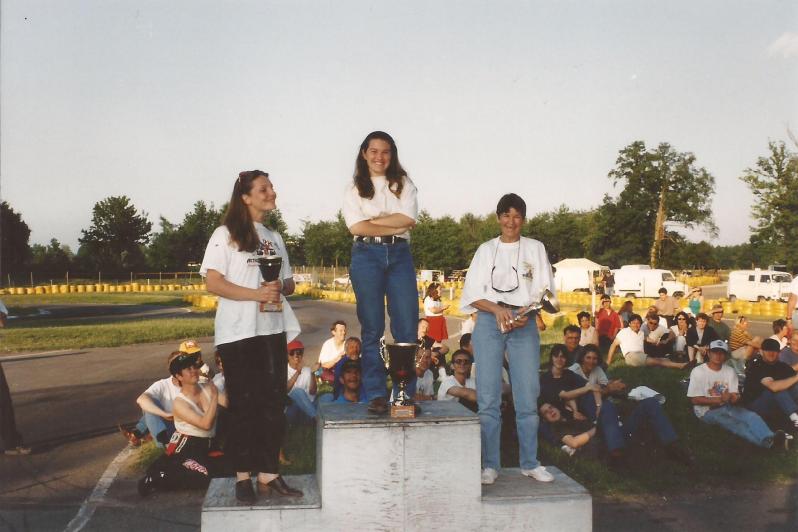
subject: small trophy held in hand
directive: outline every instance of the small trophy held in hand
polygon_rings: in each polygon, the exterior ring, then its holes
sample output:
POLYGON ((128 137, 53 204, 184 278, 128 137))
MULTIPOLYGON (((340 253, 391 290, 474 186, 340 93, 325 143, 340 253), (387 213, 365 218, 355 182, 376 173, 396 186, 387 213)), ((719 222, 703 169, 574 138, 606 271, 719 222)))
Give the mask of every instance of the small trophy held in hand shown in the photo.
MULTIPOLYGON (((265 284, 266 283, 278 280, 282 264, 282 258, 278 255, 272 255, 268 256, 264 255, 257 258, 258 265, 265 284)), ((261 312, 282 312, 282 304, 278 296, 277 302, 261 302, 259 308, 261 312)))

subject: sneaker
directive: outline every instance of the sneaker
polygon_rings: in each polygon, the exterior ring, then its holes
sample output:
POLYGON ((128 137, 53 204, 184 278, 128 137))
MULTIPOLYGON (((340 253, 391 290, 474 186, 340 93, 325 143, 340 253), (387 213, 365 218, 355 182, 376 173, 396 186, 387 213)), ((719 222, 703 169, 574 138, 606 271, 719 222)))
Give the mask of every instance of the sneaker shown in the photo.
POLYGON ((28 455, 31 453, 32 449, 28 447, 20 446, 15 446, 17 447, 6 449, 4 452, 5 455, 14 456, 24 455, 28 455))
POLYGON ((121 434, 127 439, 131 446, 136 447, 141 446, 141 438, 133 431, 129 431, 118 424, 118 428, 121 434))
POLYGON ((481 477, 481 483, 484 485, 490 485, 494 483, 498 476, 498 472, 494 469, 490 468, 486 468, 482 470, 481 477))
POLYGON ((555 479, 552 474, 548 472, 544 466, 539 466, 535 468, 530 470, 521 469, 521 473, 524 475, 535 479, 540 482, 551 482, 555 479))

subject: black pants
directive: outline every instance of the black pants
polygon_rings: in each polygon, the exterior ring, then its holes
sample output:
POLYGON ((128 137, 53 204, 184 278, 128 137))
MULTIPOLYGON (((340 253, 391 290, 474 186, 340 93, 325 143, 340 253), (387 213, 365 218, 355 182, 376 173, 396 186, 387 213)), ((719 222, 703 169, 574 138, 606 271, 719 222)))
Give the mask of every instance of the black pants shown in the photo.
POLYGON ((221 469, 221 460, 208 458, 210 440, 207 438, 188 436, 175 432, 172 437, 164 455, 160 457, 147 468, 147 475, 151 476, 156 487, 165 490, 198 489, 207 488, 211 478, 218 477, 221 469))
POLYGON ((284 332, 272 335, 253 337, 217 346, 224 367, 225 385, 229 403, 229 424, 225 452, 230 464, 236 472, 278 473, 280 447, 284 438, 286 426, 284 411, 286 405, 287 361, 286 336, 284 332))
POLYGON ((17 430, 15 422, 15 417, 8 384, 1 364, 0 367, 0 435, 5 449, 13 449, 23 444, 22 437, 17 430))

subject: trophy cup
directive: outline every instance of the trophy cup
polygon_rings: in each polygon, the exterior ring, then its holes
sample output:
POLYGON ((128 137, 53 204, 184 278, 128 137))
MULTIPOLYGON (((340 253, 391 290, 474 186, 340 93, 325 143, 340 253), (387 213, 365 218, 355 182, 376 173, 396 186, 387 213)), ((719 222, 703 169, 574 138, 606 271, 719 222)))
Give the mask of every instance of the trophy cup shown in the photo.
POLYGON ((415 343, 398 343, 386 345, 388 357, 386 363, 390 375, 394 384, 397 384, 399 391, 391 407, 391 418, 414 418, 420 410, 408 396, 405 391, 408 382, 413 376, 415 372, 415 357, 419 346, 415 343))
MULTIPOLYGON (((259 256, 257 259, 260 271, 265 283, 277 280, 281 271, 282 259, 279 255, 273 255, 271 256, 259 256)), ((259 308, 261 312, 282 312, 282 304, 279 299, 275 302, 261 302, 259 308)))
POLYGON ((534 312, 544 311, 551 314, 559 312, 560 304, 555 294, 548 289, 545 289, 539 301, 522 308, 515 314, 515 320, 519 320, 524 317, 534 312))

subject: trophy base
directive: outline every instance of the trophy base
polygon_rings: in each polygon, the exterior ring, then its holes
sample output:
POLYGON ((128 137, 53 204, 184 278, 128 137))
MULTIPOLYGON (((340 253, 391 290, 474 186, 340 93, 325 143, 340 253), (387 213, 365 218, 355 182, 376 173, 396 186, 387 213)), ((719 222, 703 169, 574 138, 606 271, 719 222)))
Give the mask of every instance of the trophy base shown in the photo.
POLYGON ((260 312, 282 312, 283 308, 282 303, 260 303, 259 308, 260 312))
POLYGON ((416 418, 416 411, 417 407, 412 404, 408 405, 391 405, 391 418, 416 418))

